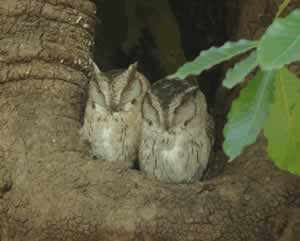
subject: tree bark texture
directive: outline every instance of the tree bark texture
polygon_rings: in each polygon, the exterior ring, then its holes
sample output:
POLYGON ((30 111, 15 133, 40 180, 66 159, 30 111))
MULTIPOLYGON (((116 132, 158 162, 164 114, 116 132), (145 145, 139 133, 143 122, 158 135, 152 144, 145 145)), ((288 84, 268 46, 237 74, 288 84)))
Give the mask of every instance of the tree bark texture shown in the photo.
MULTIPOLYGON (((279 170, 269 161, 264 148, 266 144, 262 137, 256 145, 248 148, 238 160, 228 165, 223 175, 207 181, 190 185, 175 185, 165 184, 148 178, 137 171, 103 161, 93 160, 87 156, 87 146, 79 140, 78 131, 82 123, 82 114, 91 67, 90 59, 94 33, 95 19, 95 2, 88 0, 0 0, 0 137, 0 241, 7 241, 134 241, 160 241, 274 241, 289 232, 285 227, 295 222, 279 221, 278 214, 288 218, 288 207, 300 207, 300 178, 279 170)), ((248 4, 255 4, 256 0, 247 0, 248 4)), ((248 7, 241 4, 242 9, 248 7)))

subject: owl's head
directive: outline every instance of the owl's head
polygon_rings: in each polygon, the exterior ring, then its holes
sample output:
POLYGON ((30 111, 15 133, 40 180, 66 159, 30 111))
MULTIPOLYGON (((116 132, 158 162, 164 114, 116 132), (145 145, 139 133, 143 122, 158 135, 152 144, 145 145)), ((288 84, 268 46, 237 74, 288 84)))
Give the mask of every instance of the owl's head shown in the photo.
POLYGON ((142 115, 146 128, 153 128, 165 132, 174 133, 179 131, 183 131, 187 129, 192 129, 195 127, 199 128, 202 119, 206 120, 207 110, 206 101, 204 96, 195 82, 178 80, 174 80, 162 79, 155 83, 147 93, 144 99, 142 109, 142 115))
POLYGON ((134 63, 124 70, 115 70, 108 72, 104 73, 99 70, 96 64, 94 64, 95 77, 90 86, 89 98, 91 102, 92 108, 101 108, 111 113, 129 111, 133 108, 140 106, 143 98, 150 85, 148 81, 145 76, 137 71, 137 63, 134 63))

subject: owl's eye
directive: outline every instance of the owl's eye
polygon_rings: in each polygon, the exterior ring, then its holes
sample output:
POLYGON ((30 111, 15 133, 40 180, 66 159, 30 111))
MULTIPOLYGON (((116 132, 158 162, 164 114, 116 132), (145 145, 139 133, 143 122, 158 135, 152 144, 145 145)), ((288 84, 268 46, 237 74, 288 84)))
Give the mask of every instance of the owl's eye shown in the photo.
POLYGON ((155 107, 155 105, 153 105, 153 99, 151 99, 152 97, 148 94, 147 94, 144 99, 143 105, 142 108, 142 115, 143 119, 147 122, 147 125, 152 126, 159 126, 160 122, 158 110, 155 107))
POLYGON ((143 91, 140 82, 135 78, 129 81, 126 86, 123 90, 121 94, 120 103, 123 106, 127 104, 127 103, 131 103, 133 105, 136 103, 137 99, 142 93, 143 91))
POLYGON ((196 109, 195 104, 191 99, 187 99, 187 100, 177 107, 175 111, 174 112, 174 117, 173 121, 174 125, 178 126, 179 127, 187 127, 189 124, 194 118, 196 114, 196 109))
MULTIPOLYGON (((92 100, 92 108, 95 109, 96 104, 96 102, 98 106, 106 107, 106 103, 105 96, 100 87, 98 83, 99 82, 93 81, 90 83, 89 94, 89 98, 91 102, 92 100)), ((105 89, 104 90, 105 92, 105 89)))

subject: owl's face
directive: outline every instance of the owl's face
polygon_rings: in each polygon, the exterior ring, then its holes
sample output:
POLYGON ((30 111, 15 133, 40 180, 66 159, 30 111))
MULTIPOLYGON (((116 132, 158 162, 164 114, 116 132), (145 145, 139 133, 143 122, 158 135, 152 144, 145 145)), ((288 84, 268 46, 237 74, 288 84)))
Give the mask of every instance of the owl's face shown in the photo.
POLYGON ((193 128, 199 128, 199 124, 201 127, 201 114, 205 119, 206 115, 206 104, 205 97, 196 85, 188 82, 177 80, 168 80, 164 79, 157 82, 147 93, 144 99, 142 109, 142 113, 144 125, 144 128, 148 128, 156 132, 165 133, 171 135, 179 134, 180 132, 193 131, 193 128))
POLYGON ((124 70, 117 70, 106 73, 101 73, 95 64, 95 81, 92 81, 91 84, 89 96, 89 100, 92 107, 95 111, 107 112, 111 114, 117 113, 128 112, 132 111, 134 109, 141 108, 141 103, 144 96, 150 85, 148 81, 141 73, 137 72, 137 64, 131 64, 128 69, 124 70))

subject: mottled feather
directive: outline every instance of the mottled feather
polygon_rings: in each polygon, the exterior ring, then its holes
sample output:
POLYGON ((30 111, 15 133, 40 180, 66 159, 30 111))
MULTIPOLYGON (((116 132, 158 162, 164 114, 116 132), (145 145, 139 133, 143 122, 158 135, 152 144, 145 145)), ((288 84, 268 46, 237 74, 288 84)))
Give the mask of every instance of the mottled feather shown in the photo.
POLYGON ((99 159, 103 159, 109 161, 117 161, 126 163, 129 167, 133 166, 134 162, 137 158, 138 152, 138 148, 140 141, 142 116, 141 111, 141 107, 144 96, 149 87, 149 81, 142 74, 138 72, 136 64, 130 65, 128 69, 122 70, 116 70, 103 73, 99 70, 95 63, 94 68, 95 75, 89 86, 89 94, 86 106, 83 126, 81 130, 81 134, 83 138, 89 141, 92 155, 99 159))
POLYGON ((148 175, 156 178, 161 181, 177 183, 182 183, 195 182, 201 178, 207 166, 213 142, 213 121, 207 111, 207 106, 205 98, 203 94, 195 83, 191 81, 172 80, 162 79, 152 86, 147 95, 142 106, 143 120, 142 136, 139 151, 139 158, 141 170, 148 175))

